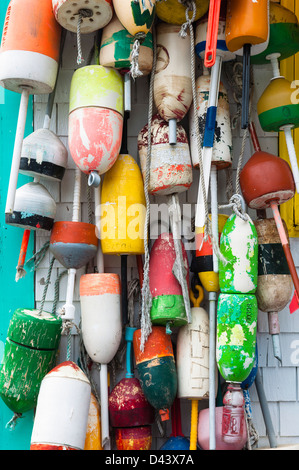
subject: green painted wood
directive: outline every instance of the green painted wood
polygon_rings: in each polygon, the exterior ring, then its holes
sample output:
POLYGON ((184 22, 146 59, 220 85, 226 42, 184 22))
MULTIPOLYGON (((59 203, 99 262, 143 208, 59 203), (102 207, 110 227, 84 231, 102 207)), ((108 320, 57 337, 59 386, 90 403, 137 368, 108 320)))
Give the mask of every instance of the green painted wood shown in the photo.
POLYGON ((256 296, 244 294, 225 294, 221 293, 218 298, 217 313, 217 337, 216 358, 219 370, 223 378, 227 381, 241 383, 248 377, 253 367, 255 360, 258 309, 256 296))
MULTIPOLYGON (((17 122, 20 99, 20 95, 0 88, 0 206, 0 284, 1 288, 0 303, 0 366, 2 363, 7 331, 13 312, 20 307, 34 308, 34 273, 29 273, 16 284, 15 280, 16 269, 23 233, 20 228, 5 225, 5 208, 7 191, 14 144, 14 138, 17 122)), ((14 414, 0 399, 0 450, 29 450, 33 421, 33 412, 29 412, 17 422, 15 429, 12 431, 5 427, 14 414)), ((29 102, 25 135, 30 134, 33 130, 33 120, 32 97, 29 102)), ((2 31, 4 21, 9 0, 2 0, 0 12, 0 31, 2 31)), ((27 254, 28 258, 32 255, 34 246, 34 238, 32 233, 31 235, 27 254)), ((32 180, 27 177, 19 175, 18 187, 32 180)))

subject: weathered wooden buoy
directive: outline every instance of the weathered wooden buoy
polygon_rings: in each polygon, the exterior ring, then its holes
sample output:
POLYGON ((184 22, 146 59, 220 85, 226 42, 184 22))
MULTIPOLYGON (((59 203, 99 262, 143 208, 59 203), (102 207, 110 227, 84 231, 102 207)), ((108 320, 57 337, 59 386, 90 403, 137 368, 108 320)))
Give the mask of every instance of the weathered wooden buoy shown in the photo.
POLYGON ((90 405, 87 424, 86 436, 85 441, 84 450, 103 450, 102 446, 101 435, 101 420, 100 407, 95 395, 91 393, 90 405))
MULTIPOLYGON (((124 27, 119 20, 115 13, 112 20, 103 28, 100 47, 99 60, 100 65, 117 69, 122 73, 129 71, 131 66, 134 38, 124 27)), ((138 64, 139 64, 139 68, 143 75, 147 75, 152 71, 153 57, 153 40, 152 33, 150 30, 146 35, 144 40, 140 45, 138 64)))
POLYGON ((263 0, 258 2, 254 2, 247 0, 240 2, 237 0, 228 0, 227 6, 226 25, 226 40, 227 48, 238 55, 243 55, 243 81, 242 104, 242 121, 241 125, 243 129, 248 127, 249 104, 250 84, 250 56, 260 53, 267 48, 269 40, 269 0, 263 0))
POLYGON ((296 186, 297 192, 299 191, 299 172, 296 151, 291 130, 299 127, 299 105, 296 99, 294 99, 294 93, 293 84, 280 74, 277 58, 273 57, 271 60, 273 64, 274 76, 258 101, 257 106, 258 116, 262 129, 268 132, 275 132, 284 131, 289 157, 296 186))
POLYGON ((279 211, 278 206, 293 197, 295 193, 295 184, 291 169, 286 161, 269 153, 261 151, 260 146, 255 131, 254 125, 250 124, 250 130, 251 136, 255 150, 255 152, 244 166, 240 174, 240 185, 245 201, 250 208, 257 209, 265 209, 271 207, 283 248, 295 288, 295 298, 297 298, 297 306, 299 301, 299 280, 286 234, 283 225, 279 211))
MULTIPOLYGON (((169 144, 169 134, 168 123, 161 118, 159 114, 155 114, 152 119, 151 126, 151 133, 152 137, 151 146, 151 159, 148 192, 153 195, 167 195, 187 191, 191 185, 193 180, 191 160, 187 134, 182 125, 178 124, 176 131, 176 145, 174 146, 169 144)), ((148 125, 147 123, 139 133, 138 138, 138 148, 141 167, 144 182, 146 178, 146 169, 148 138, 148 125)))
POLYGON ((257 321, 258 308, 256 296, 252 294, 230 294, 220 293, 218 300, 217 315, 217 332, 216 357, 219 370, 223 378, 228 382, 240 383, 247 378, 254 364, 255 356, 257 321))
MULTIPOLYGON (((223 411, 223 406, 217 406, 215 414, 216 418, 216 443, 215 450, 242 450, 247 440, 247 431, 246 426, 243 426, 242 431, 242 441, 232 443, 228 443, 223 440, 222 433, 223 411)), ((209 428, 210 424, 209 419, 209 415, 210 411, 208 407, 204 409, 200 410, 198 418, 198 442, 200 449, 205 450, 210 450, 209 428)))
POLYGON ((46 94, 51 92, 55 85, 58 68, 61 28, 57 23, 53 14, 51 4, 49 1, 41 3, 36 0, 12 0, 8 7, 3 31, 0 55, 0 84, 5 88, 22 94, 23 87, 26 87, 30 94, 46 94))
MULTIPOLYGON (((153 244, 150 255, 149 270, 149 286, 152 297, 152 304, 150 312, 151 322, 156 325, 165 325, 167 333, 171 333, 171 326, 181 326, 187 324, 187 318, 183 295, 182 288, 176 277, 173 273, 173 269, 176 259, 176 255, 174 245, 173 235, 169 233, 162 233, 153 244)), ((189 268, 187 255, 183 244, 181 241, 183 257, 184 268, 187 273, 187 284, 189 287, 189 268)))
POLYGON ((51 233, 50 242, 50 250, 55 257, 65 268, 70 269, 70 268, 77 269, 87 264, 96 255, 98 243, 98 239, 96 235, 96 229, 95 225, 82 222, 62 221, 55 222, 51 233))
POLYGON ((57 76, 60 47, 61 28, 55 20, 50 2, 45 2, 41 5, 37 0, 12 0, 8 7, 3 31, 0 55, 0 85, 7 89, 21 94, 21 98, 11 168, 6 204, 5 213, 13 214, 24 133, 28 104, 30 94, 42 94, 51 93, 54 88, 57 76))
POLYGON ((98 176, 108 171, 115 162, 118 156, 121 144, 123 120, 123 81, 119 72, 111 68, 95 65, 80 68, 74 73, 71 84, 70 95, 69 122, 69 146, 71 155, 79 169, 84 173, 91 174, 90 185, 100 184, 98 176))
POLYGON ((56 203, 55 201, 47 189, 40 182, 29 182, 22 186, 16 190, 14 208, 13 213, 5 213, 5 223, 9 225, 20 227, 26 230, 43 230, 50 231, 53 227, 56 214, 56 203))
POLYGON ((159 410, 162 421, 169 419, 169 410, 175 398, 177 391, 177 375, 171 339, 170 335, 166 335, 165 328, 158 326, 153 326, 150 334, 144 346, 144 351, 140 350, 141 342, 141 330, 139 329, 134 332, 133 344, 134 352, 138 375, 144 393, 148 401, 155 409, 159 410), (151 380, 147 381, 150 373, 151 380))
POLYGON ((157 66, 155 71, 154 84, 154 100, 158 113, 165 121, 169 122, 169 140, 170 144, 176 144, 176 123, 182 120, 189 110, 192 102, 192 88, 190 62, 191 53, 190 50, 190 37, 189 33, 184 39, 179 36, 180 26, 164 23, 159 23, 156 28, 157 54, 157 66))
MULTIPOLYGON (((207 292, 219 292, 219 273, 214 271, 213 250, 213 245, 209 236, 205 241, 204 236, 204 230, 197 229, 195 237, 196 237, 196 256, 193 269, 197 272, 202 285, 207 292)), ((228 218, 228 216, 224 214, 218 214, 218 221, 219 241, 223 229, 228 218)))
POLYGON ((42 381, 38 397, 31 440, 30 450, 84 450, 91 395, 91 387, 89 381, 81 369, 73 361, 67 361, 58 365, 47 374, 42 381))
POLYGON ((198 400, 208 398, 209 392, 209 321, 208 314, 204 308, 199 306, 204 296, 203 288, 199 286, 198 290, 199 294, 197 300, 192 292, 190 296, 193 303, 193 308, 191 309, 192 319, 191 323, 180 328, 178 332, 176 348, 176 363, 178 379, 178 398, 187 398, 193 400, 198 400))
MULTIPOLYGON (((186 22, 186 6, 182 2, 178 2, 175 0, 165 0, 156 2, 156 13, 159 19, 167 23, 181 25, 186 22)), ((196 12, 195 16, 194 21, 196 21, 200 18, 207 12, 209 5, 209 0, 195 0, 196 12)))
POLYGON ((61 318, 44 311, 40 312, 38 310, 21 308, 14 312, 10 321, 4 350, 3 363, 0 372, 0 395, 5 404, 15 413, 24 413, 32 409, 36 406, 40 385, 43 378, 55 364, 56 358, 61 336, 62 324, 61 318))
POLYGON ((22 149, 19 173, 35 177, 42 177, 48 180, 61 181, 63 178, 67 164, 68 154, 67 149, 58 137, 50 130, 46 128, 41 128, 32 133, 24 139, 22 149))
POLYGON ((267 48, 262 53, 252 56, 252 64, 261 64, 268 63, 272 54, 279 54, 279 60, 283 60, 297 53, 299 48, 299 29, 298 20, 296 14, 281 4, 270 1, 270 21, 269 28, 270 26, 269 42, 267 48))
MULTIPOLYGON (((213 150, 211 164, 216 166, 218 170, 230 167, 232 163, 232 135, 230 121, 230 114, 228 96, 225 86, 220 81, 219 88, 216 123, 214 134, 213 150)), ((211 78, 206 68, 202 75, 197 78, 196 82, 197 104, 198 108, 197 113, 199 129, 201 134, 204 134, 207 115, 209 94, 210 92, 211 78)), ((189 128, 190 148, 192 161, 194 168, 199 168, 199 158, 197 146, 196 131, 196 124, 194 118, 194 112, 189 112, 189 128)), ((192 103, 192 111, 194 106, 192 103)))
POLYGON ((127 345, 126 356, 126 375, 114 388, 109 396, 109 408, 110 424, 114 427, 117 449, 120 450, 149 450, 151 447, 152 437, 150 425, 154 422, 154 409, 148 402, 141 387, 139 380, 135 378, 132 369, 132 360, 131 353, 132 349, 133 335, 136 328, 126 326, 125 337, 127 345))
POLYGON ((114 10, 120 22, 134 39, 133 50, 134 48, 134 57, 132 56, 130 72, 134 79, 143 74, 141 73, 139 66, 139 55, 140 47, 149 31, 151 30, 155 16, 155 8, 156 0, 139 0, 135 1, 127 0, 114 0, 113 2, 114 10))
POLYGON ((151 449, 152 441, 152 435, 151 426, 142 426, 138 427, 118 428, 115 429, 115 438, 116 442, 117 450, 122 451, 128 450, 129 451, 139 450, 143 450, 147 451, 151 449))
POLYGON ((191 311, 191 315, 192 319, 191 323, 180 328, 177 336, 176 355, 176 359, 178 379, 178 398, 186 398, 192 400, 191 413, 190 440, 190 450, 196 450, 197 434, 198 404, 198 400, 209 398, 209 317, 207 312, 200 305, 204 295, 202 286, 195 286, 199 293, 197 299, 191 289, 190 294, 190 298, 193 304, 191 311))
POLYGON ((114 357, 119 347, 122 336, 121 311, 120 297, 121 291, 120 280, 118 274, 98 273, 82 275, 80 281, 80 297, 82 329, 82 337, 87 352, 92 361, 100 365, 101 419, 101 427, 102 445, 104 449, 110 446, 108 404, 108 370, 107 365, 114 357), (107 322, 105 311, 109 311, 109 322, 107 322))
POLYGON ((104 254, 120 254, 144 254, 144 245, 143 240, 145 209, 145 201, 142 176, 138 165, 133 157, 127 154, 120 154, 116 162, 111 169, 106 173, 102 187, 101 199, 102 207, 101 236, 101 245, 104 254))
POLYGON ((101 29, 109 23, 113 14, 113 9, 112 0, 78 0, 74 2, 71 0, 52 0, 52 5, 54 14, 57 21, 62 27, 72 32, 77 32, 78 25, 78 21, 80 21, 80 32, 83 34, 88 34, 101 29))
POLYGON ((236 214, 232 214, 226 222, 222 231, 220 239, 220 251, 224 258, 219 260, 219 278, 220 292, 230 294, 236 293, 239 294, 251 294, 255 293, 257 287, 258 267, 258 242, 256 229, 251 219, 244 220, 236 214))
MULTIPOLYGON (((274 218, 269 219, 262 218, 255 221, 255 226, 257 231, 259 247, 258 270, 258 281, 256 294, 259 310, 268 314, 268 318, 269 332, 272 337, 273 351, 276 358, 281 361, 279 338, 280 329, 278 312, 284 309, 291 299, 293 288, 292 280, 286 258, 283 249, 274 218)), ((287 226, 283 220, 285 233, 288 234, 287 226)))

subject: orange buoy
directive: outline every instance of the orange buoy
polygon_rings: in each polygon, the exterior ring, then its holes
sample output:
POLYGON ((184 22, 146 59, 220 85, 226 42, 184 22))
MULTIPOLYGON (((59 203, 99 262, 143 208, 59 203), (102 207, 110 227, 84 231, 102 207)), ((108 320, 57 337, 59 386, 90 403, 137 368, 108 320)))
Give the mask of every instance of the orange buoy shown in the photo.
POLYGON ((148 401, 155 409, 159 410, 162 420, 169 420, 169 409, 175 398, 177 391, 177 375, 171 339, 169 334, 167 335, 164 327, 154 326, 145 344, 144 351, 140 350, 141 340, 141 329, 134 331, 133 344, 135 357, 139 379, 145 395, 148 401), (151 376, 151 380, 147 379, 151 376))
POLYGON ((95 395, 91 393, 90 405, 87 426, 86 436, 84 450, 103 450, 101 439, 101 426, 100 411, 100 407, 95 395))
POLYGON ((267 48, 269 40, 269 0, 258 0, 260 1, 245 0, 241 2, 238 0, 228 0, 227 6, 226 27, 226 40, 227 48, 238 55, 243 55, 243 84, 242 107, 242 128, 246 128, 248 125, 250 82, 250 56, 260 53, 267 48))
POLYGON ((57 77, 60 51, 61 28, 56 21, 52 10, 50 1, 41 2, 37 0, 11 0, 7 10, 3 32, 0 53, 0 85, 7 89, 21 94, 18 120, 7 196, 5 214, 13 214, 22 147, 25 129, 27 111, 30 94, 47 94, 53 91, 57 77))

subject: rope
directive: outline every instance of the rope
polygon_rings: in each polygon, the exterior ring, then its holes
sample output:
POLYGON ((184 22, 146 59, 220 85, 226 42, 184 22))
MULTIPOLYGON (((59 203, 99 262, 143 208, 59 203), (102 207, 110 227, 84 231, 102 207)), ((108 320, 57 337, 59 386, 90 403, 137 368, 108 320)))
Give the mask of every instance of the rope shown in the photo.
POLYGON ((55 261, 55 257, 52 257, 52 259, 49 266, 47 277, 44 289, 40 307, 38 314, 39 315, 41 315, 43 311, 45 301, 47 293, 48 288, 50 283, 51 274, 52 274, 53 265, 55 261))
POLYGON ((23 417, 21 413, 14 413, 14 414, 10 421, 6 424, 5 428, 10 430, 10 431, 14 430, 18 419, 23 417))
POLYGON ((144 260, 144 279, 142 287, 142 299, 141 322, 141 335, 140 350, 144 352, 144 346, 147 339, 152 330, 150 315, 150 312, 152 301, 151 293, 149 287, 149 257, 148 236, 150 216, 150 201, 148 192, 150 175, 151 161, 151 142, 152 138, 151 133, 151 129, 153 110, 153 100, 154 78, 156 67, 156 48, 155 33, 153 30, 153 65, 150 78, 149 97, 148 122, 148 144, 147 149, 146 170, 144 184, 144 191, 146 203, 146 213, 144 229, 144 253, 145 251, 144 260))
POLYGON ((78 51, 77 60, 77 64, 80 65, 84 60, 82 53, 81 38, 81 23, 83 22, 83 18, 87 18, 93 16, 93 14, 92 10, 88 9, 80 9, 78 13, 77 32, 77 47, 78 51))
POLYGON ((219 208, 231 208, 235 213, 235 214, 239 216, 242 220, 247 221, 250 219, 249 216, 244 210, 242 206, 242 200, 240 194, 236 194, 231 197, 229 204, 219 206, 219 208))
POLYGON ((73 325, 76 329, 79 336, 81 333, 79 328, 76 324, 69 320, 64 320, 63 323, 62 333, 60 334, 68 336, 67 349, 66 361, 70 361, 71 355, 71 340, 72 336, 71 332, 73 325))
POLYGON ((30 271, 35 271, 44 258, 47 251, 50 245, 50 243, 48 240, 41 248, 41 249, 32 256, 25 264, 25 266, 29 267, 30 271))
POLYGON ((55 282, 54 291, 54 300, 52 310, 52 315, 57 315, 57 312, 56 312, 59 295, 59 283, 62 277, 66 274, 67 274, 68 270, 64 270, 58 277, 55 282))
POLYGON ((146 36, 145 33, 141 32, 135 35, 135 39, 133 44, 131 56, 131 64, 130 73, 132 77, 134 80, 138 77, 143 75, 139 68, 139 60, 140 46, 141 44, 144 40, 146 36))

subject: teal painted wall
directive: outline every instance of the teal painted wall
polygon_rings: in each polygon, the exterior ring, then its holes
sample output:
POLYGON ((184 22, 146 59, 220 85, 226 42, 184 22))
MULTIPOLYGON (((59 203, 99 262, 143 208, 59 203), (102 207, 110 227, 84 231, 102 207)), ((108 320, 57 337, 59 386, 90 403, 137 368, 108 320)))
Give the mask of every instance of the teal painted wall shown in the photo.
MULTIPOLYGON (((5 208, 11 161, 14 147, 14 138, 17 122, 20 99, 19 94, 5 90, 0 86, 0 287, 0 365, 3 360, 3 351, 10 319, 15 309, 21 307, 34 308, 34 273, 29 273, 16 284, 15 279, 16 270, 23 233, 21 228, 5 225, 5 208)), ((18 420, 14 430, 7 429, 6 425, 13 416, 13 412, 0 400, 0 450, 29 450, 33 421, 33 412, 26 413, 22 418, 18 420)), ((33 107, 31 98, 29 102, 25 135, 30 134, 33 130, 33 107)), ((2 0, 0 12, 0 32, 2 29, 9 0, 2 0)), ((27 255, 27 259, 32 255, 34 246, 34 236, 31 232, 27 255)), ((32 179, 19 175, 18 188, 32 179)))

